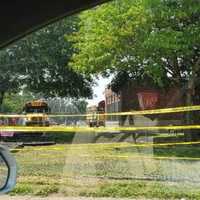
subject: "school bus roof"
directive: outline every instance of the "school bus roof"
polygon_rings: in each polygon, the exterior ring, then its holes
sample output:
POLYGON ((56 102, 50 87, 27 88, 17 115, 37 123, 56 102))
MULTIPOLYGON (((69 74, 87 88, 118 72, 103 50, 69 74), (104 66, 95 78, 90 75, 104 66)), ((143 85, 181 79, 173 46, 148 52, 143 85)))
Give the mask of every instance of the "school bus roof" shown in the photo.
POLYGON ((43 100, 34 100, 36 101, 31 101, 26 103, 25 106, 30 107, 28 106, 37 107, 44 106, 48 106, 48 104, 43 100))

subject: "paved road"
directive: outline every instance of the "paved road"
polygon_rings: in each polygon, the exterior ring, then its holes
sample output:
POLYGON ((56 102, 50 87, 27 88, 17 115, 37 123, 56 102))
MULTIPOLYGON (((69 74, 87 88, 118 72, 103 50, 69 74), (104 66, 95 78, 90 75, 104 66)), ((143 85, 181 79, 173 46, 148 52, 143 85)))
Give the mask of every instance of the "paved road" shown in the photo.
MULTIPOLYGON (((111 198, 92 198, 76 197, 77 198, 71 197, 55 197, 53 196, 44 198, 38 197, 34 197, 26 196, 22 197, 18 196, 14 197, 8 196, 1 196, 0 199, 3 200, 129 200, 131 199, 123 199, 119 198, 121 199, 111 198)), ((146 199, 137 199, 138 200, 148 200, 146 199)), ((136 200, 136 199, 132 199, 132 200, 136 200)))

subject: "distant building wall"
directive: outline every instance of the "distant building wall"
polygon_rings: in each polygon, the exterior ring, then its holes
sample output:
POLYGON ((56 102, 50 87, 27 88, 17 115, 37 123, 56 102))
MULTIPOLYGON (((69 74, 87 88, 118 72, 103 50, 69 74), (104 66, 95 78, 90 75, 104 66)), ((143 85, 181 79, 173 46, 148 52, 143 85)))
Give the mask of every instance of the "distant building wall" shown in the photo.
MULTIPOLYGON (((167 90, 163 91, 154 88, 142 87, 135 86, 133 83, 129 83, 126 87, 122 88, 118 94, 114 93, 109 87, 105 91, 105 97, 106 101, 105 105, 105 109, 107 113, 118 112, 126 112, 136 110, 156 109, 183 106, 184 102, 183 94, 180 88, 176 87, 172 87, 167 90)), ((164 125, 168 123, 171 124, 180 124, 183 117, 183 113, 176 113, 172 114, 167 114, 147 115, 144 116, 153 120, 157 119, 159 125, 164 125)), ((106 118, 109 121, 114 121, 120 125, 124 125, 125 121, 127 122, 127 117, 111 116, 106 118)), ((134 117, 128 117, 129 124, 134 123, 134 117)))
MULTIPOLYGON (((121 94, 119 93, 117 94, 110 89, 111 88, 106 88, 105 93, 105 107, 106 113, 112 113, 121 112, 121 94)), ((107 116, 106 118, 107 124, 112 125, 119 125, 119 117, 117 116, 107 116)))

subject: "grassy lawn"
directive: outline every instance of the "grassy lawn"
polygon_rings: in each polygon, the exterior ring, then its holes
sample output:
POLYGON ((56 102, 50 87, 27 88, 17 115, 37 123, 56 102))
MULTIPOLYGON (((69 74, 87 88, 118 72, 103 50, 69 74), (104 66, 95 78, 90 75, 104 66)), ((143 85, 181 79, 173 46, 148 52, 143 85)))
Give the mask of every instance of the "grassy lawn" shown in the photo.
POLYGON ((47 196, 55 193, 67 196, 82 196, 105 197, 142 197, 164 199, 178 199, 182 198, 191 199, 200 199, 200 191, 199 187, 200 179, 200 149, 198 145, 184 145, 157 147, 138 147, 131 143, 107 143, 103 144, 62 144, 49 147, 27 147, 18 152, 14 152, 19 166, 19 174, 17 186, 11 195, 32 195, 47 196))

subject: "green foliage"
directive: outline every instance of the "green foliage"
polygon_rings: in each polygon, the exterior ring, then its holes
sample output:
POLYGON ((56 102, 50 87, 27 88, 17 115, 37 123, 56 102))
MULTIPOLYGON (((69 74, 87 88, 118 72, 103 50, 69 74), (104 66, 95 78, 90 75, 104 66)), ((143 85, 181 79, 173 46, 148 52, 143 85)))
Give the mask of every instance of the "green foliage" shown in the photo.
POLYGON ((36 197, 37 196, 44 196, 42 197, 48 196, 52 194, 58 193, 59 189, 58 185, 47 185, 49 186, 40 187, 42 188, 35 192, 36 197))
POLYGON ((34 99, 34 96, 31 94, 27 92, 26 93, 20 94, 8 94, 4 97, 4 101, 1 108, 1 112, 20 113, 21 113, 24 105, 26 102, 34 99))
POLYGON ((105 197, 124 198, 124 197, 128 198, 143 197, 149 198, 168 199, 179 199, 183 198, 192 199, 198 199, 199 195, 198 190, 188 190, 188 188, 182 189, 176 186, 168 186, 161 183, 151 182, 147 183, 140 181, 141 182, 137 181, 133 182, 121 183, 116 183, 110 184, 110 183, 102 185, 99 190, 93 193, 89 194, 86 196, 105 197))
POLYGON ((49 106, 50 106, 52 114, 53 113, 64 113, 75 114, 86 113, 87 104, 88 104, 86 100, 82 99, 78 99, 60 98, 50 98, 48 99, 47 100, 49 106))
POLYGON ((24 183, 26 184, 21 184, 16 186, 14 190, 9 194, 12 195, 17 195, 15 194, 25 195, 32 194, 34 191, 32 187, 28 184, 24 183))
POLYGON ((0 97, 4 95, 7 92, 15 93, 24 88, 35 93, 40 93, 47 97, 52 97, 56 96, 65 97, 86 97, 91 96, 91 80, 83 75, 77 73, 70 67, 68 65, 69 60, 74 52, 74 48, 72 47, 72 43, 65 40, 65 35, 71 34, 78 30, 78 18, 74 16, 58 22, 52 25, 46 27, 30 35, 4 50, 0 52, 0 97))
POLYGON ((171 84, 180 84, 188 80, 193 69, 199 64, 200 46, 200 3, 195 0, 187 1, 189 0, 168 0, 164 1, 158 0, 115 0, 115 1, 84 13, 80 15, 81 22, 79 31, 68 38, 73 41, 77 52, 73 57, 71 64, 76 70, 88 74, 92 73, 95 74, 99 73, 108 74, 115 72, 125 71, 131 80, 144 80, 145 75, 149 77, 160 87, 165 87, 171 84))
POLYGON ((127 64, 126 60, 122 61, 127 51, 124 51, 129 48, 131 50, 130 46, 124 41, 129 38, 127 37, 134 32, 132 25, 134 14, 140 19, 143 18, 144 13, 142 7, 138 5, 138 1, 127 1, 115 1, 111 3, 90 11, 85 12, 80 16, 81 20, 80 25, 81 27, 78 33, 74 35, 71 40, 75 42, 75 47, 78 49, 78 53, 74 55, 73 59, 74 63, 73 63, 76 68, 85 72, 90 72, 97 73, 107 69, 111 70, 117 67, 124 68, 127 64))
POLYGON ((81 100, 72 100, 72 104, 76 107, 78 112, 80 113, 84 113, 82 114, 86 113, 86 109, 87 109, 88 102, 87 102, 83 99, 79 99, 81 100))

